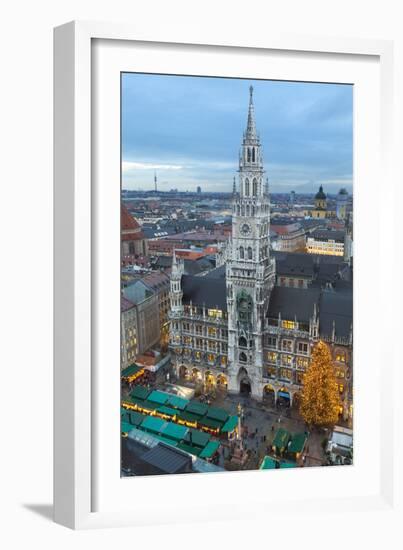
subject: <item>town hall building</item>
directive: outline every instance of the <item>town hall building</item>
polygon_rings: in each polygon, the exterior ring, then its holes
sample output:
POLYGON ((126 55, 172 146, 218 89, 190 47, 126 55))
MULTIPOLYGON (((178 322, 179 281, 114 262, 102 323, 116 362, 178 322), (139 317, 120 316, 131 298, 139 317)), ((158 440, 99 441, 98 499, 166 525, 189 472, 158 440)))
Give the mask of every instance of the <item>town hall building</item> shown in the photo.
POLYGON ((328 343, 334 360, 335 372, 343 405, 340 411, 346 419, 352 415, 352 281, 337 280, 332 284, 321 285, 318 280, 299 287, 279 286, 276 280, 276 262, 270 243, 270 201, 268 180, 265 176, 261 143, 256 127, 252 87, 250 87, 248 115, 240 152, 238 186, 234 178, 232 208, 232 234, 224 251, 224 260, 220 266, 203 275, 184 275, 183 261, 174 254, 170 286, 170 345, 173 367, 178 378, 200 382, 207 386, 222 386, 232 393, 250 394, 256 400, 268 399, 274 402, 281 400, 292 406, 298 399, 304 372, 308 366, 313 347, 320 338, 328 343))

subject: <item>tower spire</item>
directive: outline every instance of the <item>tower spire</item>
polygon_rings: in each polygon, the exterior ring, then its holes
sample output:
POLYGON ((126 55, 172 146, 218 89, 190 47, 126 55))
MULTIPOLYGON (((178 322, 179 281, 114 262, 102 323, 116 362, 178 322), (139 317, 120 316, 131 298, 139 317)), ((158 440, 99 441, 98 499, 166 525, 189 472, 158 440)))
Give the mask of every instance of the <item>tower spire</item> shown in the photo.
POLYGON ((250 94, 248 114, 247 127, 245 135, 246 140, 257 140, 257 133, 256 128, 254 108, 253 99, 253 86, 251 85, 249 89, 250 94))

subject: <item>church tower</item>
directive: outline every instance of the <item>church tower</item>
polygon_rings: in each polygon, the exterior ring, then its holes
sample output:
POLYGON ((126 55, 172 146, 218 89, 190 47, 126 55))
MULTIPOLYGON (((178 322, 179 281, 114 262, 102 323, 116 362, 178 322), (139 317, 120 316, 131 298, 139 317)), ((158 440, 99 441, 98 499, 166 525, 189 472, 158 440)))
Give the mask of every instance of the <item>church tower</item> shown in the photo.
POLYGON ((241 391, 249 393, 257 399, 262 399, 263 383, 263 340, 264 324, 270 296, 275 280, 275 261, 270 256, 269 236, 270 224, 270 208, 268 180, 264 181, 264 172, 261 143, 256 128, 253 98, 253 88, 251 85, 247 123, 240 151, 239 166, 238 191, 234 188, 232 211, 232 234, 226 267, 228 324, 228 390, 235 393, 241 391))

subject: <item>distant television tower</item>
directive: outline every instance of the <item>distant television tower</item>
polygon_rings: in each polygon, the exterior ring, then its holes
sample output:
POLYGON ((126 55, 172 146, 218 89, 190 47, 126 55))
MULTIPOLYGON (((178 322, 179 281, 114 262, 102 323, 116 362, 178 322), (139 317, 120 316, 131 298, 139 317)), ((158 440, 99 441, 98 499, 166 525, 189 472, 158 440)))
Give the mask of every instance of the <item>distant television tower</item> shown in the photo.
POLYGON ((156 172, 155 170, 154 176, 154 180, 155 192, 157 192, 157 177, 156 172))

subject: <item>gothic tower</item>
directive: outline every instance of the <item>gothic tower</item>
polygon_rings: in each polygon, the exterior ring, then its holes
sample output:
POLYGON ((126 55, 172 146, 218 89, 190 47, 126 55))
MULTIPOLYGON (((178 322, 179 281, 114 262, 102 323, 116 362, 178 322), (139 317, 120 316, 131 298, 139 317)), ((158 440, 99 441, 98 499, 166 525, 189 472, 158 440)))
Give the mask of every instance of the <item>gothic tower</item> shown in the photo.
POLYGON ((234 189, 233 198, 232 235, 226 267, 228 323, 228 388, 230 392, 248 391, 257 399, 261 399, 263 388, 263 339, 264 325, 270 294, 275 282, 275 261, 270 256, 269 228, 270 224, 270 209, 268 181, 264 182, 264 173, 261 143, 256 128, 253 98, 253 88, 251 85, 247 124, 243 137, 239 160, 239 171, 238 192, 234 189))

